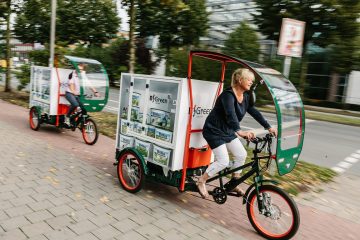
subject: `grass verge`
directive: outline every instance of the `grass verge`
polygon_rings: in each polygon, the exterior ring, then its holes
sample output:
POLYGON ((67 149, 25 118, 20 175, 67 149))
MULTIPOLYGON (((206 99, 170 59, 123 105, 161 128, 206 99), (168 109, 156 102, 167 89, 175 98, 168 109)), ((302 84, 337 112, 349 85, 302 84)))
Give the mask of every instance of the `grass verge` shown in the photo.
MULTIPOLYGON (((271 176, 268 172, 264 174, 268 178, 270 178, 279 182, 281 187, 291 194, 296 195, 301 192, 317 189, 320 184, 331 182, 336 175, 336 173, 330 169, 301 161, 299 161, 293 171, 283 176, 279 176, 277 173, 271 176)), ((96 121, 100 133, 109 137, 115 139, 116 135, 117 121, 117 115, 115 114, 104 112, 100 112, 96 113, 91 113, 92 118, 96 121)), ((27 93, 17 92, 6 93, 3 91, 3 87, 0 87, 0 98, 11 103, 28 108, 29 95, 27 93)), ((250 160, 250 156, 252 156, 252 150, 248 148, 248 160, 250 160)))

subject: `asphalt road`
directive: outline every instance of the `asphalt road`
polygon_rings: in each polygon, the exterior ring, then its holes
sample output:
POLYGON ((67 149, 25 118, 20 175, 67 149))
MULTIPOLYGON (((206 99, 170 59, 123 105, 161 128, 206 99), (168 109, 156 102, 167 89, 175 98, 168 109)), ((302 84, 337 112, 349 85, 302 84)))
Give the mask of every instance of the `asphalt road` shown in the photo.
MULTIPOLYGON (((301 160, 318 165, 331 168, 340 173, 350 173, 360 176, 360 128, 351 126, 320 121, 306 120, 306 131, 303 150, 300 156, 301 160)), ((119 89, 110 88, 110 93, 108 103, 104 110, 110 112, 117 114, 118 110, 119 93, 119 89)), ((251 116, 247 115, 241 123, 241 127, 245 130, 261 130, 262 128, 251 116)), ((276 118, 274 114, 266 113, 262 113, 271 125, 276 125, 276 118)))

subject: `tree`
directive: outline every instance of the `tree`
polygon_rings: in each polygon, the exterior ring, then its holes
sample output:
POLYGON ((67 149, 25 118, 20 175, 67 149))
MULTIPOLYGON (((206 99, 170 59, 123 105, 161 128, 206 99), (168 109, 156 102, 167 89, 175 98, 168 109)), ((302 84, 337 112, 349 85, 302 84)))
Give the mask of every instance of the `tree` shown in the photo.
POLYGON ((137 26, 141 37, 145 37, 159 35, 160 47, 166 49, 167 55, 169 55, 171 46, 198 45, 200 37, 205 35, 208 27, 208 14, 206 11, 205 0, 189 0, 185 1, 177 0, 170 0, 166 1, 160 0, 154 0, 152 1, 140 1, 139 4, 137 18, 137 26))
MULTIPOLYGON (((119 24, 119 19, 116 12, 115 6, 112 0, 74 0, 70 1, 62 0, 58 0, 56 35, 56 41, 61 41, 67 44, 82 43, 92 45, 99 45, 106 42, 114 37, 117 32, 119 24)), ((49 42, 50 26, 50 1, 27 0, 24 4, 16 19, 15 28, 15 34, 21 41, 29 43, 36 42, 44 44, 49 42)))
POLYGON ((360 27, 358 21, 360 9, 360 2, 357 0, 319 0, 297 1, 271 0, 256 0, 259 13, 254 15, 254 22, 259 26, 259 30, 269 39, 275 40, 279 40, 279 33, 281 28, 282 18, 292 18, 306 22, 304 41, 304 47, 302 63, 302 75, 300 91, 303 91, 305 79, 305 74, 307 70, 306 50, 309 42, 322 47, 326 47, 330 46, 337 53, 341 50, 341 55, 333 56, 337 63, 333 65, 334 69, 334 73, 340 70, 349 71, 353 65, 348 62, 354 62, 354 49, 355 37, 358 36, 360 27))
POLYGON ((251 28, 247 23, 241 22, 239 26, 235 30, 235 31, 231 33, 226 41, 225 40, 223 51, 226 54, 232 55, 246 60, 254 61, 258 61, 259 54, 260 52, 260 48, 256 31, 251 28))

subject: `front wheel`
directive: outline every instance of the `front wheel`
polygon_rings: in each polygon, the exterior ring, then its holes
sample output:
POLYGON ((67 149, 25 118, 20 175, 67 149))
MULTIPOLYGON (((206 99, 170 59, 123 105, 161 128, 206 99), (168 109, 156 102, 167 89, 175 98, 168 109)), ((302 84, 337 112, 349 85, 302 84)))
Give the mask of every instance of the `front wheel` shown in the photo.
POLYGON ((40 114, 37 108, 35 107, 31 107, 29 114, 29 123, 30 127, 32 130, 37 131, 40 127, 41 120, 40 119, 40 114))
POLYGON ((144 180, 145 176, 144 171, 143 164, 141 160, 137 154, 130 150, 126 150, 122 152, 118 160, 117 171, 119 180, 124 190, 129 191, 127 192, 135 193, 141 190, 144 180))
POLYGON ((98 136, 98 130, 95 121, 90 118, 89 118, 87 119, 86 119, 82 127, 82 135, 84 140, 86 144, 91 145, 95 144, 97 142, 98 136))
POLYGON ((295 203, 292 198, 290 198, 288 194, 278 187, 271 185, 264 185, 259 187, 259 196, 264 207, 262 212, 260 212, 258 199, 256 190, 252 191, 248 198, 247 205, 247 214, 250 221, 255 230, 261 235, 267 239, 289 239, 295 235, 299 227, 300 221, 299 212, 295 203))

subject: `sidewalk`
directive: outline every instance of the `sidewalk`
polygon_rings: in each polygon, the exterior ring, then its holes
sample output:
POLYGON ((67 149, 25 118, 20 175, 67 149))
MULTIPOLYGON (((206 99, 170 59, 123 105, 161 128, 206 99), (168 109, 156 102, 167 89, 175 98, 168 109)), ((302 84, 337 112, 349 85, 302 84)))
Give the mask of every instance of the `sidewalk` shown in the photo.
POLYGON ((5 122, 1 116, 0 125, 0 153, 1 157, 0 180, 0 239, 7 240, 14 239, 19 240, 28 238, 37 240, 48 239, 84 239, 88 240, 95 239, 243 239, 239 236, 220 226, 208 221, 197 214, 181 208, 164 199, 158 198, 148 191, 144 191, 137 195, 127 193, 120 188, 117 178, 78 159, 73 155, 56 148, 48 142, 37 139, 36 133, 24 132, 5 122))
MULTIPOLYGON (((239 239, 262 239, 253 229, 246 216, 246 210, 240 199, 232 198, 222 205, 200 199, 198 194, 180 193, 175 188, 156 184, 149 184, 138 194, 130 194, 122 190, 116 176, 116 169, 112 165, 115 153, 114 140, 101 136, 94 146, 84 145, 80 132, 61 131, 53 127, 42 126, 37 133, 28 128, 28 110, 0 100, 0 154, 1 158, 0 173, 0 239, 93 239, 239 239)), ((293 239, 357 239, 360 223, 352 219, 326 211, 315 204, 298 204, 301 216, 300 232, 293 239)), ((357 189, 353 182, 347 182, 348 186, 357 189)), ((355 199, 352 204, 357 204, 355 199)))

